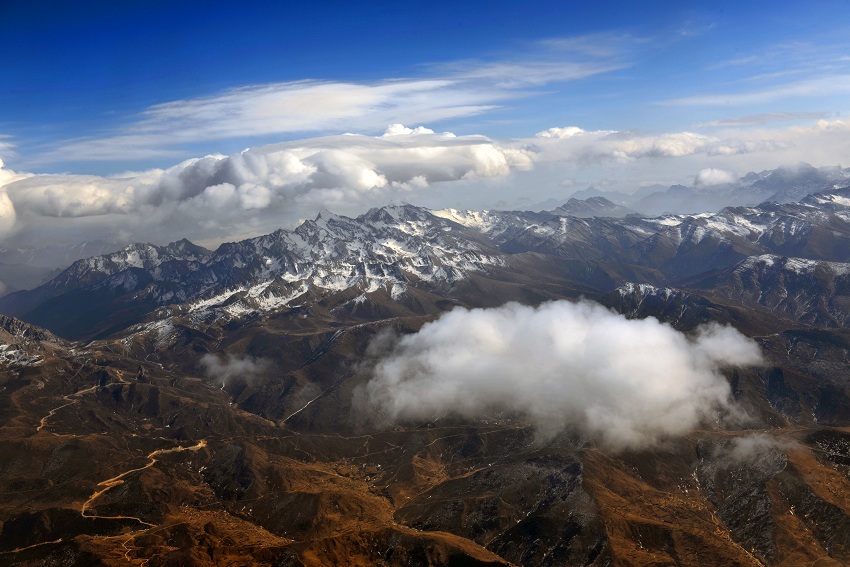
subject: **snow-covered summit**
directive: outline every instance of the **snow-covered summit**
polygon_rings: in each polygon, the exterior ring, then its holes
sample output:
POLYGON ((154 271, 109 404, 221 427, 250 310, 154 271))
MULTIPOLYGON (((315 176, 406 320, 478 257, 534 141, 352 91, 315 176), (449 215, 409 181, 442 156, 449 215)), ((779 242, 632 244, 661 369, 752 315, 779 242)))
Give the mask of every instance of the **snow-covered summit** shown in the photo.
POLYGON ((266 313, 344 293, 347 301, 377 292, 394 301, 408 296, 411 289, 446 298, 478 276, 521 278, 529 271, 606 294, 628 281, 663 287, 714 270, 730 268, 748 258, 795 258, 785 262, 788 269, 808 270, 810 262, 850 262, 850 202, 846 190, 834 190, 794 203, 767 203, 754 207, 730 207, 717 212, 649 218, 632 215, 624 218, 569 216, 558 212, 430 210, 406 204, 374 208, 354 219, 324 211, 292 230, 279 230, 263 236, 224 244, 212 253, 185 240, 163 246, 137 243, 114 253, 81 260, 42 287, 0 298, 0 311, 17 317, 38 311, 31 320, 42 325, 54 320, 57 311, 79 310, 78 319, 88 316, 75 302, 84 301, 93 308, 116 310, 132 306, 132 312, 159 317, 156 313, 236 318, 266 313))

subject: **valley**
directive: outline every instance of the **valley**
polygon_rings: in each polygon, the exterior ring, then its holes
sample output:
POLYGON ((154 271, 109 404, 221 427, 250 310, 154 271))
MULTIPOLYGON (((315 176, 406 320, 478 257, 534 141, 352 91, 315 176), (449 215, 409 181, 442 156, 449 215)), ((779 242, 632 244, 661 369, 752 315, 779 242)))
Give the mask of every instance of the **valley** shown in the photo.
MULTIPOLYGON (((846 279, 850 269, 850 202, 845 188, 806 197, 800 202, 725 209, 713 214, 579 218, 551 212, 429 210, 405 205, 375 209, 355 219, 326 214, 297 228, 208 250, 183 241, 164 247, 140 244, 103 256, 78 261, 42 287, 1 297, 0 339, 5 346, 0 379, 0 562, 10 565, 685 565, 839 565, 850 561, 850 337, 846 279), (660 435, 660 441, 610 448, 578 419, 546 436, 521 412, 497 406, 474 416, 447 410, 423 419, 390 416, 364 394, 392 343, 425 331, 451 311, 485 312, 513 301, 532 306, 593 300, 624 322, 655 318, 684 337, 696 337, 705 323, 731 326, 757 344, 762 363, 720 369, 729 403, 683 435, 660 435)), ((540 372, 541 361, 527 360, 526 373, 540 372)))

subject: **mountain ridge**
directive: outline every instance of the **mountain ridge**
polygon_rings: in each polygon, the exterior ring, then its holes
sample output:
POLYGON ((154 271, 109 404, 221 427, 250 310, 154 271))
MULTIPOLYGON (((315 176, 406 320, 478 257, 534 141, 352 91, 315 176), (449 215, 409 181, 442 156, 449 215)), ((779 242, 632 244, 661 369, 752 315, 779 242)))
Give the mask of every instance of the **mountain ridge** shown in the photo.
MULTIPOLYGON (((352 219, 325 212, 296 228, 204 250, 179 242, 170 247, 130 245, 115 256, 83 261, 46 289, 55 294, 30 312, 73 342, 19 319, 0 315, 0 555, 19 564, 166 565, 470 565, 785 565, 850 561, 850 458, 848 252, 850 197, 845 189, 807 197, 804 202, 728 208, 713 214, 582 218, 545 212, 428 210, 408 205, 381 207, 352 219), (450 410, 419 419, 394 419, 362 399, 389 347, 428 334, 449 319, 487 316, 505 311, 543 313, 568 301, 615 322, 670 333, 684 346, 736 328, 764 360, 753 367, 717 367, 714 379, 729 405, 708 414, 689 431, 618 451, 607 448, 577 423, 543 439, 527 417, 499 404, 469 418, 450 410)), ((665 365, 665 353, 649 345, 645 356, 660 363, 650 382, 609 393, 632 408, 637 394, 678 375, 665 365)), ((542 378, 538 361, 522 359, 510 382, 522 396, 542 378)), ((461 327, 456 339, 487 338, 488 330, 461 327)), ((579 341, 580 330, 556 333, 552 341, 579 341)), ((565 366, 554 382, 568 388, 573 366, 565 366)), ((591 393, 577 395, 577 403, 591 407, 600 400, 591 393)), ((599 339, 617 349, 625 345, 602 332, 599 339)))
POLYGON ((291 230, 279 230, 267 235, 223 245, 211 252, 184 240, 163 247, 136 243, 112 254, 77 261, 57 277, 38 288, 0 298, 0 312, 19 317, 83 338, 117 331, 163 308, 193 311, 215 308, 229 318, 289 308, 307 293, 316 300, 351 289, 364 296, 382 290, 393 300, 401 300, 412 286, 450 299, 458 283, 477 273, 509 278, 512 264, 526 254, 542 254, 533 269, 543 275, 558 270, 546 257, 573 264, 573 281, 602 295, 629 281, 666 286, 764 254, 823 261, 830 258, 840 262, 850 262, 850 188, 811 196, 798 203, 765 203, 756 207, 727 207, 716 213, 653 217, 577 217, 548 212, 430 210, 406 204, 375 208, 353 219, 325 212, 291 230), (105 322, 111 312, 111 323, 94 329, 89 321, 105 322))

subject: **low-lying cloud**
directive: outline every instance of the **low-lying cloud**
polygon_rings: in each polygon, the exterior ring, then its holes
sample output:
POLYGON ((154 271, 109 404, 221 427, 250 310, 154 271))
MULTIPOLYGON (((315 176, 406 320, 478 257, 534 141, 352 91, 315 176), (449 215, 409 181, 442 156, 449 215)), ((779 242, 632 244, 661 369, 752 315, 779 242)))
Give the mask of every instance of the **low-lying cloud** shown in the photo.
POLYGON ((756 433, 734 438, 728 450, 728 457, 732 463, 739 464, 744 464, 758 462, 765 458, 769 454, 795 448, 799 446, 797 443, 789 439, 785 439, 772 436, 765 433, 756 433))
POLYGON ((270 359, 256 358, 248 355, 242 356, 229 353, 222 356, 211 354, 206 354, 199 360, 205 375, 215 383, 223 388, 234 383, 245 383, 252 384, 265 375, 271 370, 272 365, 270 359))
POLYGON ((704 187, 732 183, 736 181, 736 176, 731 172, 715 168, 706 168, 699 171, 695 178, 694 185, 704 187))
POLYGON ((730 387, 720 371, 722 367, 756 365, 763 360, 756 344, 732 328, 714 324, 701 327, 690 337, 655 319, 629 320, 594 303, 557 301, 534 308, 513 303, 495 309, 455 309, 411 335, 399 339, 376 363, 373 376, 364 389, 369 405, 392 420, 426 420, 449 414, 470 418, 485 417, 502 410, 526 417, 546 439, 569 427, 576 427, 598 442, 613 449, 636 448, 652 445, 667 437, 684 434, 701 423, 716 419, 719 413, 738 413, 730 400, 730 387))

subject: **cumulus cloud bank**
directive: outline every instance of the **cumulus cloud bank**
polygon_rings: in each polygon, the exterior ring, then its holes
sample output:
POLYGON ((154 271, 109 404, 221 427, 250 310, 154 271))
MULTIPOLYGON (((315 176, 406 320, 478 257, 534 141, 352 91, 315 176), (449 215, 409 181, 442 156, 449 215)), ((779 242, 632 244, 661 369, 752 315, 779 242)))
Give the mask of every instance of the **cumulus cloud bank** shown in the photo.
POLYGON ((231 238, 239 234, 269 232, 281 226, 283 216, 300 208, 302 214, 315 214, 316 208, 329 207, 343 213, 377 205, 437 182, 503 177, 533 167, 534 153, 526 149, 503 146, 483 136, 463 136, 394 124, 380 137, 349 135, 313 139, 249 149, 231 156, 215 155, 189 160, 170 168, 105 177, 80 175, 43 175, 21 176, 0 169, 0 236, 13 227, 16 218, 24 220, 19 227, 37 227, 48 223, 47 219, 63 219, 67 236, 71 224, 91 231, 99 225, 104 230, 117 226, 134 232, 136 238, 164 237, 231 238))
POLYGON ((644 158, 679 158, 695 155, 700 155, 712 157, 746 154, 758 151, 773 151, 781 145, 769 140, 747 140, 733 137, 723 138, 688 131, 653 134, 644 134, 637 132, 605 130, 589 131, 573 126, 549 128, 536 134, 538 148, 545 160, 558 161, 589 162, 609 160, 625 163, 644 158))
POLYGON ((558 301, 534 308, 513 303, 494 309, 456 309, 423 327, 418 333, 401 338, 378 362, 364 392, 371 406, 393 420, 423 420, 452 413, 467 418, 483 417, 500 410, 521 414, 535 426, 542 437, 550 437, 572 425, 613 450, 649 446, 666 437, 680 435, 724 412, 736 412, 730 401, 730 388, 720 371, 722 367, 760 364, 762 359, 757 345, 732 328, 713 325, 700 327, 692 338, 655 319, 629 320, 594 303, 558 301))
POLYGON ((263 234, 312 216, 323 207, 342 214, 357 214, 397 198, 432 207, 482 208, 524 206, 517 198, 516 186, 523 187, 523 198, 540 201, 559 196, 565 185, 580 185, 579 180, 558 186, 566 171, 570 180, 611 179, 611 189, 629 191, 643 181, 669 185, 693 178, 695 185, 706 187, 735 180, 730 172, 757 171, 799 161, 827 165, 840 163, 850 149, 850 121, 835 120, 781 130, 720 132, 713 135, 691 132, 649 133, 584 129, 574 126, 548 128, 532 138, 499 141, 479 135, 457 136, 420 126, 410 127, 395 123, 380 136, 344 135, 299 140, 249 149, 232 155, 214 155, 188 160, 169 168, 107 176, 20 174, 0 166, 0 240, 5 244, 35 245, 90 240, 165 242, 185 237, 210 245, 263 234))

